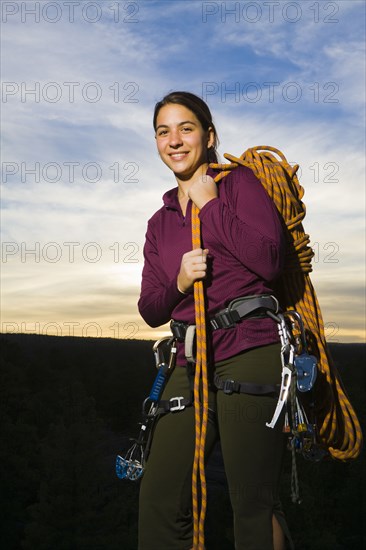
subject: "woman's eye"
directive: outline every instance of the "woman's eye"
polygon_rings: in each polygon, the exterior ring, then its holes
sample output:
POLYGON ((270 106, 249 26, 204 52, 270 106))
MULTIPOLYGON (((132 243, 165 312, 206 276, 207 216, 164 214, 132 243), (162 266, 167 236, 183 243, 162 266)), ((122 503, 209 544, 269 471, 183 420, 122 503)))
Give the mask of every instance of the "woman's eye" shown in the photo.
POLYGON ((167 134, 167 130, 161 130, 158 132, 158 136, 163 136, 167 134))
POLYGON ((184 132, 186 133, 191 131, 193 129, 189 127, 184 127, 182 128, 183 132, 184 132))

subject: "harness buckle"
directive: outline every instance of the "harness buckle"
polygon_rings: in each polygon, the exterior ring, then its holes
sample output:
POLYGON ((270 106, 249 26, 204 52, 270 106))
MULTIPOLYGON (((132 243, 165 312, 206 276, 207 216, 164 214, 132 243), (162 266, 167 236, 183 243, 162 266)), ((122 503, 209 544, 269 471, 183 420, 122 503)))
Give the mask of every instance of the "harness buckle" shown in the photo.
POLYGON ((181 403, 184 399, 183 395, 178 397, 174 397, 170 399, 169 400, 170 405, 169 407, 169 411, 171 412, 180 411, 185 409, 185 405, 181 403), (175 402, 178 404, 173 404, 175 402))
POLYGON ((232 394, 234 391, 234 387, 235 381, 231 379, 228 379, 224 380, 223 388, 223 392, 228 395, 232 394))
POLYGON ((172 320, 170 324, 170 327, 174 337, 180 342, 183 342, 185 339, 187 328, 187 324, 183 322, 179 321, 176 321, 172 320))
POLYGON ((234 327, 236 323, 240 321, 240 316, 236 310, 230 310, 229 308, 225 308, 225 309, 215 315, 211 320, 211 324, 214 330, 216 330, 219 328, 226 329, 234 327))

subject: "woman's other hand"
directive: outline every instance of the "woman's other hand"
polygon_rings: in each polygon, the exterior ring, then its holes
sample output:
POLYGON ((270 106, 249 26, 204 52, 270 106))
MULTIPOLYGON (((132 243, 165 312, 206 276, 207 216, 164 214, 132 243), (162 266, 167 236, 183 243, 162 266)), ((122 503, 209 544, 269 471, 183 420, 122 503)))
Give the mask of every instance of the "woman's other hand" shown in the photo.
POLYGON ((182 293, 188 293, 191 289, 195 281, 206 277, 208 249, 198 248, 185 253, 182 257, 180 270, 177 279, 177 284, 178 290, 182 293))

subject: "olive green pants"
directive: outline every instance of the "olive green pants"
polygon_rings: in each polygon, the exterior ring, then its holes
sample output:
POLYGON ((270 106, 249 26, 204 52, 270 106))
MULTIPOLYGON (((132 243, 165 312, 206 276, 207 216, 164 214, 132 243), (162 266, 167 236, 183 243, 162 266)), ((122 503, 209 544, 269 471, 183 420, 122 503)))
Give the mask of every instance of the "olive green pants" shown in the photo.
MULTIPOLYGON (((211 415, 207 432, 206 451, 208 456, 219 436, 234 518, 235 550, 273 550, 272 517, 274 513, 285 531, 287 530, 281 510, 278 494, 278 489, 285 440, 282 431, 283 419, 279 420, 273 430, 264 425, 271 420, 277 401, 276 397, 210 391, 209 408, 216 413, 211 415)), ((192 505, 191 482, 195 440, 194 407, 190 406, 181 411, 165 414, 158 420, 155 430, 145 472, 141 483, 139 513, 139 550, 189 550, 192 546, 192 505)), ((261 384, 279 384, 281 379, 280 344, 274 344, 247 351, 217 364, 214 369, 221 378, 261 384)), ((190 387, 186 369, 177 366, 171 375, 161 399, 167 399, 178 396, 190 397, 190 387)))

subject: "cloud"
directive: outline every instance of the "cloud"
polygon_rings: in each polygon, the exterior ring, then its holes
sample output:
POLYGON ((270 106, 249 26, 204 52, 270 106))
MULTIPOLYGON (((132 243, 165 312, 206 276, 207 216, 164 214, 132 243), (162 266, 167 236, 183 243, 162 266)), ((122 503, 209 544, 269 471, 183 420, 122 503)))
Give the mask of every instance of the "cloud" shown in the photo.
MULTIPOLYGON (((246 85, 251 82, 261 86, 263 91, 269 92, 268 82, 272 83, 278 100, 276 107, 288 111, 291 105, 286 104, 286 99, 296 98, 296 88, 289 83, 296 83, 302 100, 296 103, 295 115, 305 110, 311 108, 313 119, 328 118, 329 109, 314 109, 314 103, 331 103, 338 100, 341 113, 360 124, 355 107, 364 105, 364 31, 363 26, 365 6, 355 2, 340 1, 336 3, 267 3, 262 6, 258 3, 235 3, 237 14, 229 16, 229 4, 223 3, 214 15, 206 17, 211 31, 210 38, 212 50, 223 48, 226 53, 227 63, 220 65, 220 78, 211 79, 231 86, 237 82, 241 84, 241 96, 247 96, 246 85)), ((262 108, 272 107, 268 102, 260 104, 262 108)))

